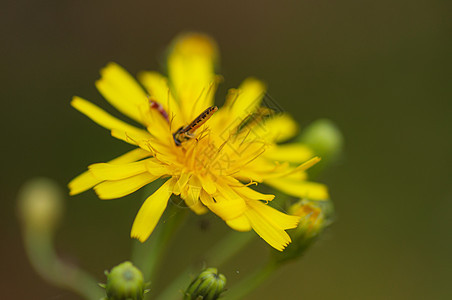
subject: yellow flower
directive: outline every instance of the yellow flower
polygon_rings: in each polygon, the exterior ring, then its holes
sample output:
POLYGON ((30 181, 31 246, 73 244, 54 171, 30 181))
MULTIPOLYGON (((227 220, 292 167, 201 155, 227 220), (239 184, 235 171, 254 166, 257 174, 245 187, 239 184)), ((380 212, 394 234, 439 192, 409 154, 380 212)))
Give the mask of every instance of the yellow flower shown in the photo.
POLYGON ((90 165, 87 171, 72 180, 69 184, 71 196, 92 188, 102 200, 117 198, 130 194, 158 178, 169 178, 157 191, 146 199, 139 211, 132 226, 131 236, 143 242, 149 237, 166 207, 171 194, 179 195, 195 213, 202 214, 210 210, 219 216, 232 228, 239 231, 253 230, 274 248, 282 251, 291 241, 285 229, 296 228, 299 218, 282 213, 267 205, 275 196, 257 192, 248 186, 253 183, 262 182, 294 196, 321 200, 329 198, 324 185, 306 181, 305 170, 318 161, 307 148, 299 144, 276 144, 293 136, 297 130, 295 122, 285 113, 268 118, 269 110, 260 107, 265 91, 265 85, 257 79, 247 78, 238 89, 230 89, 225 105, 215 113, 214 96, 220 77, 214 73, 214 65, 218 57, 216 45, 210 38, 202 34, 190 33, 179 37, 174 42, 168 56, 168 79, 156 72, 142 72, 137 76, 144 89, 125 70, 115 63, 108 64, 101 72, 101 78, 96 82, 96 86, 102 95, 118 110, 144 127, 140 128, 128 124, 110 115, 98 107, 79 97, 74 97, 70 104, 95 122, 111 131, 112 136, 134 145, 135 149, 109 162, 90 165), (210 119, 203 118, 204 124, 195 130, 185 130, 191 122, 210 106, 211 110, 210 119))

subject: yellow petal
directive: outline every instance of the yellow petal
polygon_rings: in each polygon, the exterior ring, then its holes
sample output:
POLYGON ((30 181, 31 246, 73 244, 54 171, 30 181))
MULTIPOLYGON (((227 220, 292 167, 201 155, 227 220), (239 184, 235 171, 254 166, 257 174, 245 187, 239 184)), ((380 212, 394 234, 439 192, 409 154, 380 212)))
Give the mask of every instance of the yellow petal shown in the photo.
POLYGON ((274 178, 265 180, 266 184, 275 188, 289 195, 302 198, 307 198, 313 200, 325 200, 329 199, 328 191, 326 186, 322 184, 308 181, 296 180, 289 178, 274 178))
POLYGON ((191 210, 195 212, 198 216, 207 213, 209 211, 199 200, 195 205, 189 206, 191 210))
POLYGON ((208 36, 196 33, 189 33, 176 38, 168 57, 168 66, 169 78, 174 90, 176 96, 188 119, 193 119, 199 112, 213 104, 213 98, 216 88, 216 80, 214 72, 214 64, 218 55, 217 47, 213 40, 208 36))
POLYGON ((200 199, 203 204, 208 207, 213 204, 215 203, 211 195, 204 190, 203 189, 200 193, 200 199))
POLYGON ((146 172, 141 174, 130 177, 125 179, 114 181, 106 181, 99 184, 94 187, 94 189, 100 199, 113 199, 122 197, 132 193, 149 183, 155 180, 160 177, 152 175, 146 172))
POLYGON ((282 251, 291 241, 289 235, 282 229, 276 226, 275 226, 266 219, 262 217, 260 213, 253 209, 249 209, 244 212, 249 221, 253 230, 271 246, 277 250, 282 251))
POLYGON ((226 221, 237 218, 246 210, 246 205, 242 199, 228 200, 218 195, 214 197, 217 202, 207 207, 222 219, 226 221))
POLYGON ((108 163, 113 164, 122 164, 129 163, 145 158, 150 156, 150 153, 139 148, 136 148, 108 162, 108 163))
POLYGON ((265 178, 272 177, 276 177, 280 176, 289 170, 293 170, 293 168, 289 168, 289 164, 284 162, 285 163, 276 163, 263 158, 264 157, 259 157, 247 165, 242 167, 239 171, 236 176, 242 180, 249 180, 251 179, 258 182, 262 182, 265 178))
POLYGON ((270 194, 263 194, 256 191, 248 187, 244 186, 240 187, 234 188, 234 192, 235 191, 240 195, 248 199, 257 200, 262 200, 269 201, 273 200, 275 196, 270 194))
POLYGON ((192 176, 189 180, 188 184, 187 185, 188 188, 186 197, 184 199, 186 204, 190 207, 196 205, 199 201, 200 191, 201 193, 202 188, 201 184, 197 176, 192 176))
POLYGON ((169 87, 167 78, 163 76, 157 72, 149 72, 145 71, 138 74, 138 78, 140 81, 149 92, 151 98, 161 104, 168 114, 169 117, 172 122, 173 129, 176 129, 183 125, 186 118, 185 116, 181 115, 181 111, 179 105, 172 94, 169 87))
POLYGON ((245 202, 242 198, 227 199, 223 195, 219 193, 215 194, 215 202, 212 197, 203 190, 200 195, 200 198, 203 204, 205 205, 213 212, 225 221, 238 218, 247 208, 245 202))
POLYGON ((87 171, 79 175, 70 181, 68 185, 70 191, 69 193, 71 196, 74 195, 81 193, 93 187, 97 184, 101 182, 101 180, 94 176, 91 172, 87 171))
POLYGON ((169 173, 169 171, 168 166, 165 165, 156 159, 149 159, 147 160, 146 161, 146 168, 149 173, 156 176, 162 176, 169 173))
POLYGON ((279 145, 275 145, 272 147, 268 148, 264 154, 265 157, 270 160, 284 162, 284 161, 292 163, 301 163, 306 161, 313 156, 311 149, 302 144, 294 143, 288 143, 290 144, 279 145))
POLYGON ((141 242, 145 242, 154 229, 162 215, 166 207, 171 194, 172 185, 174 185, 175 179, 169 179, 155 192, 145 200, 138 213, 134 221, 131 232, 131 237, 137 239, 141 242))
POLYGON ((101 163, 93 164, 88 167, 94 176, 103 180, 119 180, 143 173, 147 171, 146 166, 146 161, 139 161, 135 162, 126 164, 117 164, 101 163))
POLYGON ((243 232, 250 231, 252 228, 250 223, 248 219, 245 215, 241 215, 240 217, 230 220, 227 220, 226 222, 228 226, 237 231, 243 232))
POLYGON ((254 112, 256 108, 260 106, 262 99, 265 93, 266 87, 262 82, 254 78, 247 78, 240 86, 238 90, 234 91, 234 93, 238 93, 238 95, 228 96, 228 101, 225 106, 230 109, 231 115, 231 119, 235 117, 241 119, 254 112))
POLYGON ((189 206, 190 209, 198 215, 202 215, 208 212, 209 210, 202 204, 203 203, 199 201, 195 203, 194 204, 189 206))
POLYGON ((258 212, 262 217, 266 219, 275 226, 281 229, 289 229, 296 228, 299 221, 299 216, 288 215, 277 210, 270 206, 263 203, 259 201, 248 201, 247 205, 253 210, 258 212))
POLYGON ((111 131, 111 135, 116 138, 124 141, 128 143, 136 146, 140 146, 142 149, 147 151, 152 152, 149 148, 143 147, 142 148, 140 144, 150 141, 152 139, 150 134, 144 130, 140 132, 128 131, 120 130, 116 129, 112 129, 111 131))
POLYGON ((272 174, 268 176, 266 176, 266 179, 275 178, 280 178, 284 177, 286 178, 290 177, 291 178, 298 173, 301 173, 305 171, 313 166, 321 160, 321 158, 317 156, 316 156, 294 168, 287 168, 286 170, 282 170, 279 172, 275 172, 272 174))
POLYGON ((256 127, 254 132, 257 136, 266 137, 267 140, 276 142, 278 143, 286 141, 296 135, 298 131, 298 125, 289 114, 285 113, 277 114, 271 118, 265 121, 265 127, 256 127))
MULTIPOLYGON (((86 171, 75 178, 69 182, 68 186, 70 190, 70 195, 75 195, 85 191, 93 187, 101 182, 102 180, 94 176, 90 171, 86 171)), ((109 160, 109 164, 120 164, 132 162, 147 157, 150 153, 139 148, 135 149, 130 151, 110 161, 109 160)))
POLYGON ((219 193, 225 198, 229 201, 234 201, 238 199, 243 200, 241 196, 237 193, 234 190, 230 185, 222 181, 218 180, 216 183, 217 188, 219 193))
POLYGON ((203 188, 207 193, 212 195, 213 194, 217 191, 217 188, 215 182, 208 176, 200 176, 199 178, 201 182, 203 188))
POLYGON ((178 195, 182 192, 191 176, 191 174, 189 173, 182 173, 179 177, 175 185, 174 186, 172 193, 176 194, 174 195, 178 195))
MULTIPOLYGON (((214 126, 223 137, 223 139, 227 138, 231 134, 235 134, 237 127, 241 125, 248 116, 255 112, 260 105, 265 92, 265 85, 257 79, 251 78, 247 78, 238 89, 230 89, 227 96, 225 105, 215 114, 214 114, 210 123, 215 125, 214 126)), ((251 137, 256 137, 253 128, 251 137)), ((238 140, 241 144, 242 139, 238 140)))
POLYGON ((174 141, 171 130, 170 125, 167 120, 163 117, 159 111, 153 109, 148 112, 149 119, 148 124, 150 124, 147 129, 154 137, 162 143, 168 144, 170 143, 174 143, 174 141))
POLYGON ((84 114, 98 124, 110 130, 115 129, 128 132, 142 136, 150 136, 146 131, 130 125, 112 116, 106 112, 95 105, 86 100, 76 96, 71 102, 72 106, 84 114))
POLYGON ((139 109, 140 105, 147 104, 148 98, 146 94, 133 77, 119 65, 115 63, 109 63, 105 68, 101 70, 101 79, 96 82, 96 86, 101 94, 116 108, 122 113, 140 123, 143 123, 139 109))
POLYGON ((321 159, 320 157, 316 156, 314 157, 300 165, 294 169, 294 171, 289 172, 292 173, 301 171, 304 171, 310 168, 320 161, 321 159))
POLYGON ((264 177, 265 173, 263 173, 257 172, 257 171, 250 168, 246 169, 244 168, 234 175, 234 176, 242 181, 249 181, 253 180, 260 183, 263 182, 264 177))
POLYGON ((173 165, 183 167, 178 161, 177 152, 173 151, 172 147, 174 144, 170 146, 161 143, 157 140, 153 138, 147 140, 141 139, 140 141, 139 137, 133 137, 136 138, 137 143, 139 147, 152 153, 153 156, 161 162, 167 165, 173 165))

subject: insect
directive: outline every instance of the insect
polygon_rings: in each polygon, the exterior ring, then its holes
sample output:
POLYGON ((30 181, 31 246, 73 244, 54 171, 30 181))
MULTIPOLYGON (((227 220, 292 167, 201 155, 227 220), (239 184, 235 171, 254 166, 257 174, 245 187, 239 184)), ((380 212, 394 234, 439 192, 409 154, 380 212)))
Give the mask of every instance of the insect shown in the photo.
POLYGON ((156 109, 166 120, 168 122, 169 122, 169 118, 168 114, 165 110, 161 104, 149 98, 149 104, 152 109, 156 109))
POLYGON ((204 111, 189 124, 185 126, 180 127, 177 131, 173 133, 173 138, 176 145, 177 146, 181 146, 182 142, 186 141, 192 138, 194 138, 194 132, 201 126, 218 110, 218 106, 211 106, 204 111))
POLYGON ((236 130, 236 134, 238 134, 242 132, 247 128, 251 128, 264 121, 265 119, 273 114, 272 110, 265 107, 260 107, 254 112, 246 116, 242 121, 237 127, 236 130))

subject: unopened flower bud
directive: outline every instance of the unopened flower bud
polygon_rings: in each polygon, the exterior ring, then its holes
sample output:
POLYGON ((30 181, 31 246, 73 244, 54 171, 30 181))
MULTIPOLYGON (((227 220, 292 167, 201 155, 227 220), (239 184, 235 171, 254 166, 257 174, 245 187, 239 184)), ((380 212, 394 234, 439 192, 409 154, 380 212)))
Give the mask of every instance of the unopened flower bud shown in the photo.
POLYGON ((300 216, 300 221, 294 233, 294 238, 302 237, 304 239, 308 239, 313 237, 317 235, 326 227, 327 223, 325 212, 326 209, 330 207, 332 201, 312 201, 303 199, 292 205, 289 209, 289 214, 300 216))
POLYGON ((144 282, 143 276, 140 270, 134 266, 131 262, 127 261, 114 267, 110 272, 106 272, 107 278, 107 283, 101 286, 105 287, 106 290, 107 300, 140 300, 144 298, 146 284, 144 282))
POLYGON ((324 201, 317 201, 302 199, 290 207, 288 212, 289 214, 299 216, 300 220, 298 226, 293 230, 290 233, 293 242, 281 253, 276 253, 276 259, 280 262, 291 260, 297 258, 303 254, 306 249, 310 246, 323 231, 326 227, 330 225, 332 221, 334 212, 333 204, 330 200, 324 201))
POLYGON ((218 299, 222 292, 224 291, 226 283, 226 278, 223 274, 219 274, 217 268, 208 268, 199 274, 192 282, 186 290, 184 299, 189 300, 187 299, 193 300, 197 299, 201 300, 213 300, 218 299))
POLYGON ((299 141, 306 145, 312 149, 316 155, 322 156, 323 163, 332 162, 338 159, 342 151, 343 143, 343 136, 341 132, 335 124, 331 120, 327 119, 319 119, 310 124, 307 128, 305 128, 299 138, 299 141))
POLYGON ((24 229, 39 233, 52 233, 56 228, 61 218, 63 210, 63 194, 59 186, 52 180, 44 178, 36 178, 28 182, 22 186, 19 192, 18 203, 18 209, 19 217, 23 223, 24 229))

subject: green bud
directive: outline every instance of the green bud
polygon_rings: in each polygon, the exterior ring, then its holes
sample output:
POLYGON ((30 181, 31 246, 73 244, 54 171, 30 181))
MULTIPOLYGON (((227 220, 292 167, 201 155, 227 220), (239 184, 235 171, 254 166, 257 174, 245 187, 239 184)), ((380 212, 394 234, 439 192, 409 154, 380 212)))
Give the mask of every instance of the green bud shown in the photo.
POLYGON ((335 162, 341 155, 344 141, 343 135, 336 125, 329 119, 319 119, 310 124, 307 128, 304 129, 298 140, 312 149, 316 155, 319 155, 322 159, 324 163, 335 162))
POLYGON ((300 221, 293 235, 295 239, 309 239, 318 235, 322 232, 322 230, 330 224, 333 212, 333 208, 331 200, 323 201, 318 201, 303 199, 292 205, 289 209, 289 214, 294 215, 300 216, 300 221))
POLYGON ((143 276, 140 270, 134 266, 131 262, 127 261, 114 267, 110 272, 106 272, 107 278, 107 283, 101 286, 106 289, 107 300, 140 300, 144 298, 146 284, 144 282, 143 276))
POLYGON ((19 217, 23 224, 25 230, 38 234, 52 234, 58 225, 63 213, 63 193, 58 185, 52 180, 45 178, 35 178, 24 184, 19 191, 18 204, 18 211, 19 217))
POLYGON ((288 212, 289 214, 299 216, 300 220, 297 228, 289 232, 293 242, 282 252, 275 253, 276 259, 279 262, 288 261, 300 257, 305 251, 318 237, 323 231, 327 227, 332 223, 334 212, 334 208, 332 203, 330 200, 324 201, 318 201, 302 199, 290 207, 288 212))
POLYGON ((213 300, 218 299, 225 288, 226 282, 226 278, 223 274, 219 274, 217 268, 208 268, 199 274, 192 282, 186 290, 184 299, 189 300, 213 300))

